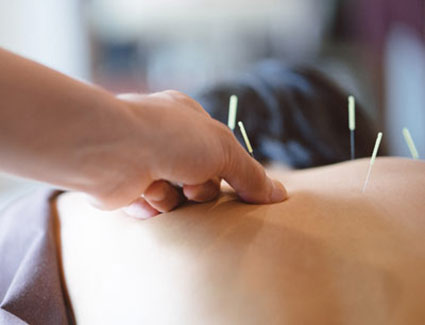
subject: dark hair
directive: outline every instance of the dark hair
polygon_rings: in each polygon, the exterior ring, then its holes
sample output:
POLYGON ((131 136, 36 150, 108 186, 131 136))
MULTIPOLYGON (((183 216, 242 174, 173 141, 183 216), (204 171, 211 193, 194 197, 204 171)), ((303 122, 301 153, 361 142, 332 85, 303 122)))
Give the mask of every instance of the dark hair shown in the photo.
MULTIPOLYGON (((205 90, 195 97, 213 118, 227 124, 229 97, 233 94, 238 95, 238 105, 237 120, 243 121, 254 150, 255 156, 260 162, 279 161, 287 164, 295 168, 304 168, 324 165, 344 161, 350 158, 350 148, 348 124, 347 94, 321 73, 312 68, 304 67, 296 67, 290 68, 280 63, 272 61, 260 65, 251 73, 237 81, 224 83, 205 90)), ((373 124, 361 106, 357 102, 356 107, 356 158, 370 156, 372 151, 377 132, 373 124)), ((235 134, 243 144, 239 130, 235 130, 235 134)), ((380 149, 381 154, 385 152, 385 148, 380 149)))

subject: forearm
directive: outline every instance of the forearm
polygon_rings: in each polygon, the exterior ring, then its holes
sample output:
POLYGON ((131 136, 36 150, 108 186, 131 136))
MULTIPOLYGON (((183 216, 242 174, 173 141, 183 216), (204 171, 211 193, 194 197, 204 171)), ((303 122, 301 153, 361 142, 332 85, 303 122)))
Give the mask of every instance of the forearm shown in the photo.
POLYGON ((0 49, 0 96, 1 100, 0 119, 0 169, 3 171, 56 184, 62 187, 83 190, 88 189, 102 175, 95 175, 102 172, 102 168, 94 169, 90 161, 103 155, 111 143, 115 143, 127 135, 119 120, 129 119, 124 106, 115 97, 103 90, 77 81, 45 67, 0 49))
MULTIPOLYGON (((280 201, 286 197, 286 192, 282 185, 269 179, 260 165, 249 156, 237 142, 227 127, 213 120, 196 101, 181 93, 172 91, 148 95, 137 95, 118 99, 103 90, 81 83, 40 65, 0 49, 0 98, 1 102, 0 117, 0 170, 51 183, 66 189, 72 189, 89 193, 103 207, 113 209, 125 206, 138 200, 153 182, 158 180, 187 185, 187 194, 199 185, 208 184, 210 180, 223 178, 233 186, 244 200, 261 203, 280 201)), ((151 193, 154 200, 160 201, 177 195, 169 185, 157 193, 151 193)))

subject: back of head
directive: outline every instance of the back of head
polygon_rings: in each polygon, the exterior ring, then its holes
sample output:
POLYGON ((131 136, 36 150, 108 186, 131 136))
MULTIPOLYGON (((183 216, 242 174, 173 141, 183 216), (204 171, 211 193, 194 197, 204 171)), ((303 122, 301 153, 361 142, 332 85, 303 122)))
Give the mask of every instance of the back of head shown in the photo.
MULTIPOLYGON (((294 168, 305 168, 319 166, 344 161, 350 158, 347 99, 348 93, 342 90, 333 82, 321 73, 312 68, 306 67, 296 67, 290 68, 279 62, 273 61, 268 61, 261 64, 250 73, 238 80, 221 84, 205 90, 196 98, 212 116, 222 122, 227 124, 229 97, 233 94, 238 95, 238 106, 237 119, 243 121, 254 149, 256 158, 261 162, 276 161, 287 164, 294 168)), ((356 109, 356 158, 370 156, 377 131, 361 105, 357 104, 356 109)), ((381 147, 381 153, 385 154, 385 147, 381 147)))

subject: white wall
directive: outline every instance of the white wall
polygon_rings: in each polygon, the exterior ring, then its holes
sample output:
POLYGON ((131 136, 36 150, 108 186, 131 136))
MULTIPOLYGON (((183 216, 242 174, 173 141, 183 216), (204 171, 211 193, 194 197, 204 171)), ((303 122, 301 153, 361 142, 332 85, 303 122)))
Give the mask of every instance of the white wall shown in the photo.
POLYGON ((44 0, 40 1, 32 0, 0 0, 0 46, 42 63, 69 75, 84 79, 89 79, 89 64, 88 47, 81 7, 79 0, 44 0))

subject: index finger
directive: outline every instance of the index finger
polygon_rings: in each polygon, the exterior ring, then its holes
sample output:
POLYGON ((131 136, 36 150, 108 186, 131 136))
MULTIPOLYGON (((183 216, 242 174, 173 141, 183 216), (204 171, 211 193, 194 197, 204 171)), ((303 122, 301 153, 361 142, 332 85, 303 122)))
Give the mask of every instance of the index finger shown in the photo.
POLYGON ((248 154, 238 143, 234 137, 228 144, 227 151, 228 149, 227 159, 221 176, 231 185, 242 200, 252 203, 275 203, 283 201, 287 198, 287 192, 284 186, 278 181, 268 177, 262 165, 248 154))

